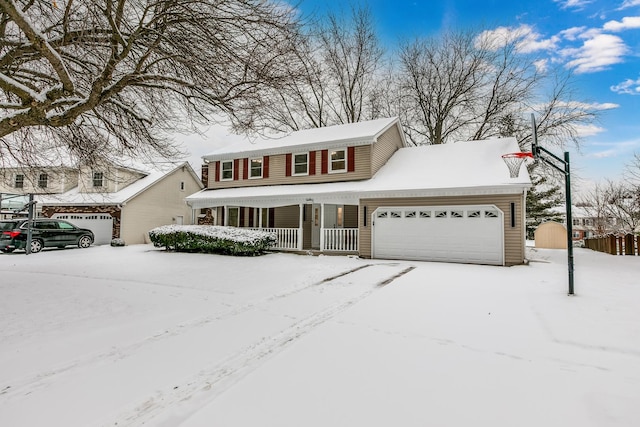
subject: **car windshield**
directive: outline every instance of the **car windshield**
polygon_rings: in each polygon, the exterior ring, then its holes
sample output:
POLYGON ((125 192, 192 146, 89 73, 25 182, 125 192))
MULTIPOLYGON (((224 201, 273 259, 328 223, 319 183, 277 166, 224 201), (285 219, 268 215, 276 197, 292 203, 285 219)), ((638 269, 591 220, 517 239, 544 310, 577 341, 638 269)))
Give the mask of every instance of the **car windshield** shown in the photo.
POLYGON ((0 230, 4 231, 8 230, 12 230, 16 228, 17 228, 18 223, 15 221, 0 221, 0 230))

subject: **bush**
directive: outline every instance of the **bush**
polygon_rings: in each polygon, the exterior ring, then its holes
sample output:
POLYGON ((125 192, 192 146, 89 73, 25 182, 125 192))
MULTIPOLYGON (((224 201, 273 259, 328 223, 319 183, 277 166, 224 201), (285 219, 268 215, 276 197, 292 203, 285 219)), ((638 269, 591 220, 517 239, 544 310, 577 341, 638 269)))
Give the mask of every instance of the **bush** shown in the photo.
POLYGON ((125 246, 125 241, 119 238, 115 238, 111 240, 110 245, 113 247, 121 247, 125 246))
POLYGON ((161 247, 179 252, 200 252, 242 256, 253 256, 263 254, 277 243, 277 239, 275 233, 231 227, 200 225, 168 225, 155 228, 149 231, 149 237, 155 247, 161 247))

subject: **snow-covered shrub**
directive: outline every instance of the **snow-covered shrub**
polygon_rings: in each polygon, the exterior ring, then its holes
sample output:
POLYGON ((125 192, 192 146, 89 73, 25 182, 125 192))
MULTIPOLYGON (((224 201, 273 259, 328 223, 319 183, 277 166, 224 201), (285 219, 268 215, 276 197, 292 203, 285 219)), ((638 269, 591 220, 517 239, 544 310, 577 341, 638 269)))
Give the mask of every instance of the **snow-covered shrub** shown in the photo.
POLYGON ((250 256, 262 254, 277 243, 276 233, 232 227, 201 225, 167 225, 155 228, 149 231, 149 237, 154 246, 182 252, 201 252, 245 256, 250 256))
POLYGON ((125 246, 125 242, 123 239, 117 238, 111 239, 110 246, 115 247, 121 247, 125 246))

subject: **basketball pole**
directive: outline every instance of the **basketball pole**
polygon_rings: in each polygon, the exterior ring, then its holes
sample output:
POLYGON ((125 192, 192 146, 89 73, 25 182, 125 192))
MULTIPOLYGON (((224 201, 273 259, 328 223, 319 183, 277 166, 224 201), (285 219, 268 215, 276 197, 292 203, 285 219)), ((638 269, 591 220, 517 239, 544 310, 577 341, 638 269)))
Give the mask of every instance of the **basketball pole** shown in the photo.
POLYGON ((567 233, 568 277, 568 296, 574 296, 574 266, 573 243, 572 214, 571 188, 570 175, 570 159, 569 152, 564 151, 564 159, 560 158, 544 148, 539 146, 537 139, 537 129, 534 115, 532 112, 531 116, 533 132, 532 152, 535 159, 540 159, 563 174, 565 179, 565 197, 566 213, 567 233))

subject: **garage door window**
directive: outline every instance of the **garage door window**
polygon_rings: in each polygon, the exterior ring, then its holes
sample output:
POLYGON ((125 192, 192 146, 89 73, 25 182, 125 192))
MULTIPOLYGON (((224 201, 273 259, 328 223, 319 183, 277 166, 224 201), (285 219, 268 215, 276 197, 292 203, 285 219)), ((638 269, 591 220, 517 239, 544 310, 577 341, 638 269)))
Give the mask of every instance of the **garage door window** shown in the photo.
POLYGON ((377 217, 380 218, 387 218, 388 216, 388 212, 386 211, 380 211, 377 213, 377 217))
POLYGON ((469 211, 467 215, 468 218, 480 218, 481 216, 481 212, 477 210, 473 210, 475 211, 469 211))
POLYGON ((451 211, 450 213, 450 217, 453 218, 463 218, 463 216, 464 216, 462 211, 451 211))
POLYGON ((416 212, 414 211, 405 211, 405 218, 416 218, 416 212))
POLYGON ((485 210, 485 218, 498 218, 498 214, 496 211, 492 210, 485 210))
POLYGON ((435 213, 435 217, 438 218, 446 218, 447 216, 447 212, 445 211, 436 211, 435 213))
POLYGON ((431 211, 420 211, 420 218, 431 218, 431 211))
POLYGON ((397 211, 391 211, 390 214, 390 218, 401 218, 401 212, 397 211))

